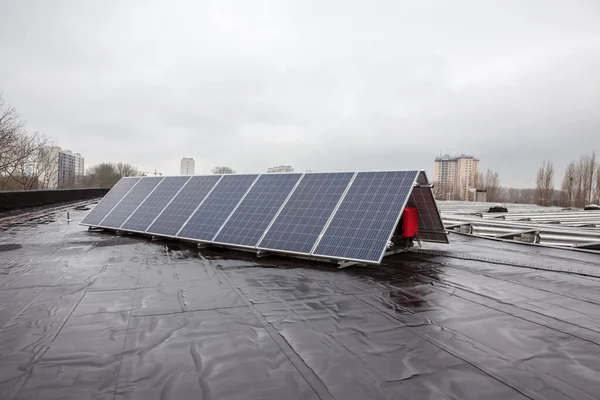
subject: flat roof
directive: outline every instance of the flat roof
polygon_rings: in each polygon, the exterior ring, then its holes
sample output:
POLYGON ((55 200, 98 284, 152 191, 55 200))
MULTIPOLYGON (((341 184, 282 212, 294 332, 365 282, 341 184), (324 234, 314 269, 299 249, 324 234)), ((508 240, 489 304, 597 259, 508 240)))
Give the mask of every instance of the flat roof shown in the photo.
POLYGON ((338 269, 331 265, 284 258, 256 258, 251 254, 222 250, 199 250, 178 243, 89 231, 77 224, 87 212, 70 209, 70 223, 64 209, 3 223, 0 232, 0 398, 91 398, 338 399, 429 398, 487 399, 596 398, 600 372, 600 279, 535 268, 539 266, 569 266, 573 269, 599 270, 598 256, 453 235, 450 245, 425 244, 423 249, 386 258, 381 266, 338 269))

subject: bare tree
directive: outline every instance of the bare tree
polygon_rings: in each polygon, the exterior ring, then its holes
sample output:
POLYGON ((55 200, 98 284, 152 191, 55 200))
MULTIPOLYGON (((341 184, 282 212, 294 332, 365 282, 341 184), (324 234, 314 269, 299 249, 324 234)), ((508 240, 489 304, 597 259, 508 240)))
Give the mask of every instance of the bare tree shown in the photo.
POLYGON ((578 185, 576 175, 576 167, 574 162, 571 162, 566 169, 561 188, 562 192, 562 205, 566 207, 573 207, 576 195, 576 186, 578 185))
POLYGON ((434 182, 434 187, 433 189, 435 198, 439 200, 453 200, 456 198, 454 197, 456 193, 452 189, 448 183, 434 182))
POLYGON ((120 177, 135 176, 140 175, 140 171, 134 166, 133 165, 121 162, 117 162, 119 163, 113 164, 116 171, 116 174, 120 177))
POLYGON ((599 165, 596 170, 595 181, 595 186, 594 191, 595 195, 594 198, 594 203, 600 205, 600 165, 599 165))
POLYGON ((30 133, 26 131, 24 122, 21 121, 15 109, 6 105, 0 93, 0 189, 32 189, 39 188, 41 178, 48 165, 45 155, 49 140, 38 132, 30 133))
POLYGON ((120 162, 118 163, 104 163, 95 165, 89 168, 88 169, 86 174, 85 185, 89 187, 112 187, 122 178, 128 176, 136 176, 140 174, 139 170, 135 166, 120 162))
POLYGON ((538 170, 536 182, 536 191, 537 205, 548 206, 550 202, 554 192, 554 186, 553 182, 554 174, 554 167, 552 162, 543 161, 543 163, 539 170, 538 170))
POLYGON ((501 201, 500 195, 501 193, 500 188, 501 190, 499 175, 497 172, 493 172, 489 167, 485 175, 479 174, 478 180, 479 186, 487 191, 486 197, 488 202, 501 201))
POLYGON ((575 182, 574 189, 575 193, 574 204, 577 207, 582 207, 591 202, 594 196, 594 192, 596 169, 596 157, 594 152, 592 155, 582 155, 580 158, 579 163, 575 165, 575 182))
POLYGON ((210 171, 214 174, 235 174, 236 172, 235 170, 230 167, 226 166, 216 166, 210 171))
POLYGON ((0 187, 5 187, 7 181, 10 177, 20 156, 22 140, 21 139, 24 134, 24 124, 20 119, 15 109, 6 104, 0 93, 0 177, 2 177, 3 183, 0 187))
POLYGON ((437 181, 434 181, 433 184, 433 193, 435 198, 439 200, 445 200, 443 186, 445 186, 441 183, 437 181))
POLYGON ((25 190, 34 189, 54 189, 52 182, 56 183, 56 179, 52 180, 51 175, 53 169, 58 173, 58 159, 51 159, 52 153, 48 145, 49 141, 46 137, 38 133, 34 133, 23 137, 22 151, 21 155, 15 164, 12 172, 9 177, 19 184, 20 188, 25 190))
POLYGON ((588 175, 589 173, 589 192, 587 200, 588 203, 592 203, 594 196, 594 190, 595 184, 594 180, 597 166, 596 165, 596 155, 594 151, 589 158, 588 175))

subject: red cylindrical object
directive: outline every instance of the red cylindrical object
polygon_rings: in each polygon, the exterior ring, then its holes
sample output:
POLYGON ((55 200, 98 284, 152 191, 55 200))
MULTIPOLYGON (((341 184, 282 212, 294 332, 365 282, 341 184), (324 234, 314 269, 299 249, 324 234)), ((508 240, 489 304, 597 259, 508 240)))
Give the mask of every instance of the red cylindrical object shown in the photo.
POLYGON ((411 238, 417 236, 418 232, 418 209, 411 207, 406 207, 403 212, 402 223, 402 231, 403 229, 402 237, 407 238, 411 238))

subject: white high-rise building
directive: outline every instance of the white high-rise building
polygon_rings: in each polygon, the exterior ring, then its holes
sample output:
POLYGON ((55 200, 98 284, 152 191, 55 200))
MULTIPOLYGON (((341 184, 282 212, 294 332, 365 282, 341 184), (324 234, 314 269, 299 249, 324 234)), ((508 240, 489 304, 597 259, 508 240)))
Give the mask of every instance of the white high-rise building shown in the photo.
POLYGON ((184 157, 181 161, 181 165, 180 174, 183 175, 194 175, 195 171, 195 163, 194 159, 190 157, 191 158, 184 157))
POLYGON ((294 172, 294 168, 292 166, 288 166, 283 165, 279 166, 268 168, 267 173, 273 173, 290 172, 294 172))
POLYGON ((84 175, 85 171, 85 164, 84 157, 77 153, 57 147, 49 147, 47 150, 47 163, 39 177, 39 182, 41 187, 51 189, 66 188, 77 187, 84 175))

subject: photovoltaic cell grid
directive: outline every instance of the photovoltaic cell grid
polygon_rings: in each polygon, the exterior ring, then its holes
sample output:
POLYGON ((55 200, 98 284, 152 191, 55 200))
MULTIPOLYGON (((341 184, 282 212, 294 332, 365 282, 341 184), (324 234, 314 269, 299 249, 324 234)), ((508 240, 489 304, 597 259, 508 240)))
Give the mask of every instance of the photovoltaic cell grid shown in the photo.
POLYGON ((211 241, 215 235, 255 180, 259 175, 225 175, 203 202, 177 236, 177 237, 204 241, 211 241))
POLYGON ((422 241, 442 243, 448 243, 448 238, 443 225, 431 188, 425 187, 415 187, 409 199, 408 205, 418 209, 419 219, 419 237, 422 241))
POLYGON ((164 178, 160 177, 148 177, 140 180, 138 184, 133 187, 125 197, 121 201, 98 225, 100 227, 115 228, 119 228, 125 221, 136 209, 160 182, 164 178))
POLYGON ((82 220, 81 224, 93 226, 97 226, 139 180, 139 178, 123 178, 108 192, 90 213, 82 220))
POLYGON ((418 171, 397 171, 393 172, 364 172, 358 173, 316 248, 313 255, 352 260, 379 262, 385 250, 390 236, 395 227, 401 212, 413 188, 418 171))
POLYGON ((309 254, 332 213, 349 183, 354 173, 324 173, 322 174, 306 174, 300 182, 263 239, 257 246, 261 249, 286 251, 309 254))
POLYGON ((190 179, 172 201, 146 231, 148 233, 167 236, 175 236, 194 211, 222 176, 213 174, 212 176, 193 176, 190 179))
POLYGON ((269 174, 261 175, 213 241, 220 243, 255 247, 265 231, 302 175, 302 174, 269 174))
POLYGON ((140 206, 126 221, 121 227, 121 229, 131 231, 144 232, 161 212, 168 203, 190 178, 189 176, 174 176, 172 177, 165 177, 164 179, 140 206))
POLYGON ((408 204, 419 209, 420 236, 423 241, 448 242, 431 189, 427 187, 414 187, 415 178, 421 184, 428 184, 425 174, 414 171, 395 171, 391 172, 348 173, 300 174, 255 175, 228 175, 222 176, 123 178, 81 223, 86 225, 134 231, 208 242, 214 240, 218 243, 254 247, 260 249, 305 254, 311 254, 323 257, 379 263, 409 194, 408 204))

